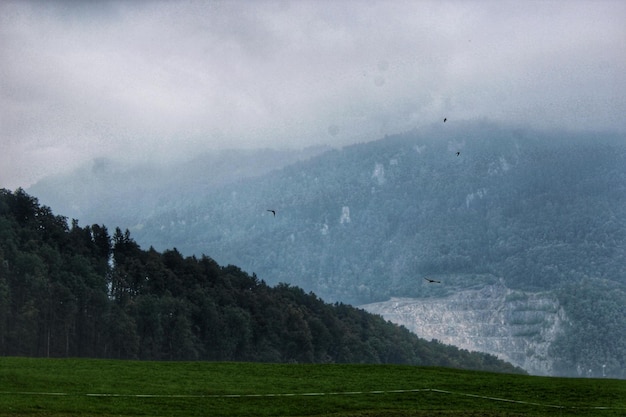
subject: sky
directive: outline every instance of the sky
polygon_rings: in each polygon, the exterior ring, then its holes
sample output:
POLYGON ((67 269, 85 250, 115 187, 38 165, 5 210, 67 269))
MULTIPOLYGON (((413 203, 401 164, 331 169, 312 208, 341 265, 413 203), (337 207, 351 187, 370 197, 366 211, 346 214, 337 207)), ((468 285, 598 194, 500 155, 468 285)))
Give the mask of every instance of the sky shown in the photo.
POLYGON ((626 132, 626 1, 393 1, 304 1, 55 1, 1 0, 0 5, 0 188, 27 187, 47 175, 66 172, 101 156, 124 161, 182 161, 200 152, 226 148, 298 148, 324 144, 337 146, 367 141, 444 121, 487 120, 537 128, 626 132))

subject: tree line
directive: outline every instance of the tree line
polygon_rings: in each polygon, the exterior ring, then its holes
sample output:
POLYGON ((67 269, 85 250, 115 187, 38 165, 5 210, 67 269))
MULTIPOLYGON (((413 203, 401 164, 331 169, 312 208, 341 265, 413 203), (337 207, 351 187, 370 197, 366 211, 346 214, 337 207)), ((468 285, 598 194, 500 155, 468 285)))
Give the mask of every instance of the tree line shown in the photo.
POLYGON ((342 303, 328 304, 313 294, 288 284, 268 285, 254 274, 250 275, 234 265, 221 266, 208 256, 185 257, 176 249, 158 252, 152 248, 144 251, 126 231, 116 228, 112 235, 104 225, 79 226, 78 222, 55 214, 21 189, 13 192, 2 188, 0 192, 0 354, 47 357, 84 357, 155 360, 223 360, 280 362, 395 363, 449 366, 463 368, 515 372, 519 370, 491 355, 466 351, 434 341, 423 341, 405 329, 364 311, 342 303))

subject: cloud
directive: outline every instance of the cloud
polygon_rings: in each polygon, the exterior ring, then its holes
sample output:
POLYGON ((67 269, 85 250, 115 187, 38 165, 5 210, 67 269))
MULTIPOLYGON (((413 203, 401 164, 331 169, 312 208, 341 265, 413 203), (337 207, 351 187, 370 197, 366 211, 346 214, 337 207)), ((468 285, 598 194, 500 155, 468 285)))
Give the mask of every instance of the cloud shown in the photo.
POLYGON ((5 1, 0 4, 0 187, 26 186, 46 174, 71 167, 98 156, 134 159, 182 158, 196 151, 227 147, 296 147, 321 143, 342 144, 375 139, 388 134, 438 122, 444 114, 451 120, 482 118, 541 127, 580 129, 622 129, 626 105, 626 28, 626 5, 622 2, 470 2, 356 1, 339 2, 313 1, 68 2, 5 1))

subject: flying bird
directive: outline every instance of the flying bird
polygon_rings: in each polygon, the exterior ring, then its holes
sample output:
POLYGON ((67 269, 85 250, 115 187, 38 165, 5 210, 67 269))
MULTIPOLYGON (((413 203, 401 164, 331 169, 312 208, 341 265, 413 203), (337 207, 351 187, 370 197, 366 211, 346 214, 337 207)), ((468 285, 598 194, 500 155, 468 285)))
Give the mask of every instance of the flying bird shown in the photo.
POLYGON ((266 211, 271 212, 272 212, 272 213, 274 216, 275 218, 276 212, 277 211, 269 209, 266 211))
POLYGON ((460 155, 460 151, 457 151, 456 154, 456 156, 459 156, 460 155))
POLYGON ((447 120, 447 118, 444 118, 443 122, 445 123, 447 120))
POLYGON ((422 278, 430 283, 441 283, 440 281, 434 280, 426 277, 422 278))

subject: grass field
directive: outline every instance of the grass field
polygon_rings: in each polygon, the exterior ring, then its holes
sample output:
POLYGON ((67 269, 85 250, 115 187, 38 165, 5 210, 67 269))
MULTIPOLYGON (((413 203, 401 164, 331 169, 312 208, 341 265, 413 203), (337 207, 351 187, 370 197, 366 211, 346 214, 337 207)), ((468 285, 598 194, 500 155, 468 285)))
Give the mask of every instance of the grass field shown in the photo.
POLYGON ((496 374, 439 368, 381 365, 325 365, 187 362, 154 362, 63 359, 0 358, 0 416, 351 416, 355 417, 428 416, 626 416, 626 381, 602 379, 565 379, 496 374))

